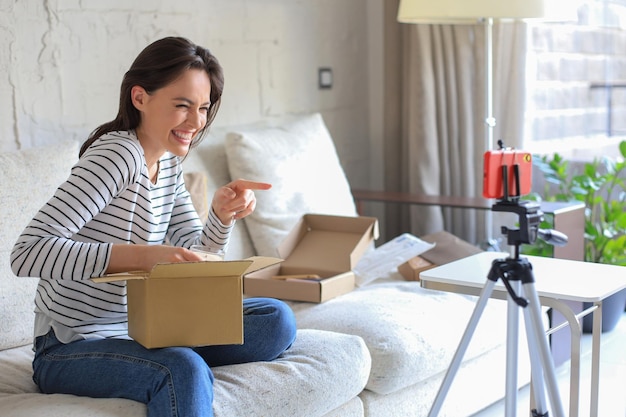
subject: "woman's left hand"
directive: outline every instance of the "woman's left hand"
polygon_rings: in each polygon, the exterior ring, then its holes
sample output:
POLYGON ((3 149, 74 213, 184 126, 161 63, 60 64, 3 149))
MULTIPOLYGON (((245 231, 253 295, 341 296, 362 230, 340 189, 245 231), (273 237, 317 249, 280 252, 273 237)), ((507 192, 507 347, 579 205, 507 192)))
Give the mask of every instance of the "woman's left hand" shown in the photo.
POLYGON ((218 189, 214 195, 212 202, 212 207, 215 213, 224 225, 230 225, 235 220, 246 217, 254 211, 256 204, 256 198, 253 190, 269 190, 272 184, 238 179, 218 189))

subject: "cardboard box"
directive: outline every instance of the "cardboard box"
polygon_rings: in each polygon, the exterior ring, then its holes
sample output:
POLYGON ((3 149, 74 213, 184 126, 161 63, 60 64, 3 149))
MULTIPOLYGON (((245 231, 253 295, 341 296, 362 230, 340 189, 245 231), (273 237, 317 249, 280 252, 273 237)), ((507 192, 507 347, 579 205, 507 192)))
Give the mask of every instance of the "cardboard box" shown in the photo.
POLYGON ((278 248, 279 255, 284 261, 260 271, 244 274, 244 294, 251 296, 263 296, 289 300, 315 302, 320 303, 354 290, 355 284, 355 274, 351 271, 372 242, 378 238, 378 223, 375 217, 353 217, 306 214, 296 225, 278 248), (305 279, 275 279, 274 276, 303 275, 317 275, 321 278, 317 280, 305 279))
POLYGON ((127 281, 128 330, 129 336, 147 348, 153 348, 175 346, 198 346, 232 344, 243 344, 242 275, 246 273, 280 263, 281 259, 260 257, 254 257, 242 261, 196 262, 157 264, 149 273, 142 271, 110 275, 92 279, 97 282, 127 281))
POLYGON ((398 267, 398 271, 406 280, 411 281, 419 281, 419 273, 434 267, 437 266, 423 258, 423 257, 419 255, 410 259, 399 266, 398 267))
POLYGON ((417 256, 398 266, 398 271, 406 280, 419 281, 419 275, 422 271, 460 259, 481 252, 481 249, 447 232, 443 231, 424 236, 419 238, 427 242, 435 243, 435 247, 417 256))

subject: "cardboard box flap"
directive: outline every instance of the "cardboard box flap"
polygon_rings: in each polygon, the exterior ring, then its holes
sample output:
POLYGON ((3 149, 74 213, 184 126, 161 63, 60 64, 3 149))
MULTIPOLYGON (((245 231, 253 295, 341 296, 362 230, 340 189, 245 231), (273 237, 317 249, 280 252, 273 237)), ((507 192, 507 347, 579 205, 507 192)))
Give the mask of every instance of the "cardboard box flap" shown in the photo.
POLYGON ((369 229, 372 229, 371 234, 374 239, 378 239, 378 230, 377 219, 373 217, 361 216, 347 217, 349 216, 340 216, 317 214, 305 214, 299 222, 306 224, 310 229, 357 233, 362 234, 369 229), (372 227, 374 225, 377 227, 372 227))
POLYGON ((270 257, 257 256, 253 256, 245 259, 253 262, 249 266, 244 273, 244 275, 253 272, 264 269, 277 264, 283 262, 283 259, 270 257))
POLYGON ((189 262, 173 263, 157 264, 152 270, 149 276, 150 279, 172 278, 179 277, 188 277, 239 276, 243 274, 250 266, 253 262, 249 260, 243 260, 241 261, 234 261, 214 262, 210 261, 198 262, 189 262))
POLYGON ((294 273, 319 272, 323 272, 319 275, 324 275, 323 270, 331 274, 350 270, 351 268, 349 256, 355 246, 361 238, 361 234, 336 232, 330 231, 312 230, 305 234, 286 260, 282 263, 282 270, 288 274, 294 273))
POLYGON ((99 277, 95 277, 91 278, 91 281, 98 283, 114 282, 148 278, 150 272, 144 271, 133 271, 131 272, 117 273, 113 274, 109 274, 99 277))
POLYGON ((238 261, 224 261, 218 262, 210 261, 157 264, 151 272, 143 271, 135 271, 122 273, 110 274, 100 277, 92 278, 92 281, 98 283, 123 281, 141 279, 175 278, 176 277, 201 277, 224 276, 239 276, 245 273, 263 269, 281 262, 282 259, 277 258, 257 256, 238 261))
POLYGON ((285 259, 282 265, 282 273, 288 274, 314 272, 322 276, 331 276, 335 274, 351 270, 356 264, 372 240, 378 238, 378 224, 376 218, 366 217, 353 217, 307 214, 299 222, 281 244, 278 249, 279 255, 285 259))
POLYGON ((435 247, 421 254, 421 257, 433 264, 438 265, 443 265, 450 262, 469 256, 482 252, 481 249, 473 245, 446 231, 442 231, 431 234, 422 237, 423 240, 435 244, 435 247))
POLYGON ((179 276, 190 277, 236 276, 240 276, 245 273, 263 269, 275 264, 280 263, 283 259, 268 257, 255 256, 241 260, 225 261, 212 261, 192 262, 174 263, 158 264, 154 267, 149 276, 150 279, 181 277, 179 276))
POLYGON ((109 274, 91 279, 97 283, 122 281, 142 279, 151 279, 185 277, 201 277, 224 276, 239 276, 254 263, 248 259, 242 261, 234 261, 216 262, 210 261, 173 263, 157 264, 150 272, 142 271, 136 271, 124 273, 109 274))
POLYGON ((379 228, 377 220, 370 224, 372 225, 368 229, 369 233, 365 233, 362 235, 360 240, 353 250, 350 255, 351 270, 355 268, 357 264, 369 247, 371 243, 379 238, 379 228))

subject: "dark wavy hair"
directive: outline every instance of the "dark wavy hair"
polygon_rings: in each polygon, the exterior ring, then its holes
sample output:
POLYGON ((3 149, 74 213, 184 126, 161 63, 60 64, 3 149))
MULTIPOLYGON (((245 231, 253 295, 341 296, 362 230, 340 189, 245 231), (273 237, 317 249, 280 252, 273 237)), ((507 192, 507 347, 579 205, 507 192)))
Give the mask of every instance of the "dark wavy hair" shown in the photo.
POLYGON ((167 37, 156 41, 148 46, 140 53, 124 76, 121 86, 119 108, 116 118, 110 122, 102 124, 91 133, 80 149, 79 156, 98 138, 111 131, 132 130, 138 127, 141 117, 139 112, 132 103, 131 96, 131 90, 133 86, 141 86, 149 94, 164 87, 178 78, 186 69, 204 69, 209 77, 211 86, 210 101, 206 125, 196 136, 191 144, 190 149, 198 145, 207 132, 216 115, 219 108, 224 84, 223 69, 214 55, 207 49, 197 45, 182 37, 167 37))

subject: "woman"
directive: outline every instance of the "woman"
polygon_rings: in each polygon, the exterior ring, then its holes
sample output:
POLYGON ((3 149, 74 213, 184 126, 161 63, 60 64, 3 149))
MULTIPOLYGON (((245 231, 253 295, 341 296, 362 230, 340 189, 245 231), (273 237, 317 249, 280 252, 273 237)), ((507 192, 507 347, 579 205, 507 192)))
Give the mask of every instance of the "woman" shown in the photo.
POLYGON ((149 416, 212 416, 212 366, 276 359, 295 339, 295 321, 290 308, 278 300, 260 298, 244 300, 244 344, 194 348, 180 347, 147 350, 127 336, 126 283, 93 284, 90 278, 112 273, 136 270, 151 270, 156 263, 198 261, 200 256, 188 248, 199 243, 214 250, 225 250, 234 222, 248 215, 255 209, 254 190, 268 189, 271 185, 237 179, 216 191, 207 223, 203 225, 194 210, 183 180, 181 159, 202 140, 218 110, 223 87, 222 67, 209 51, 182 38, 170 37, 154 42, 140 53, 124 77, 121 88, 119 111, 115 119, 98 127, 81 147, 79 160, 53 197, 36 215, 18 239, 11 254, 11 264, 15 275, 40 278, 36 295, 34 380, 44 393, 65 393, 95 397, 127 398, 146 403, 149 416))

